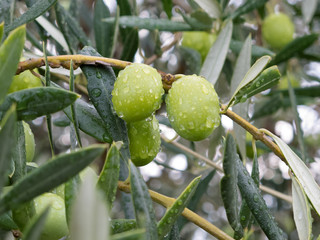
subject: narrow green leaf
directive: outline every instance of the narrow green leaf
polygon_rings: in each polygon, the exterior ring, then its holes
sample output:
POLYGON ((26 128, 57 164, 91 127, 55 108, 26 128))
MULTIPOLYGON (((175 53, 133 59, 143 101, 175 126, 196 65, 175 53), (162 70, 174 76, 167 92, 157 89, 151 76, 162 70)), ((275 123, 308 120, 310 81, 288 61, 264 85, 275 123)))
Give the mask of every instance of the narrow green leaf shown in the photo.
POLYGON ((22 52, 24 46, 25 38, 26 31, 25 26, 23 26, 16 29, 12 32, 10 34, 4 42, 0 47, 0 86, 1 84, 0 93, 0 103, 2 102, 6 95, 8 91, 12 81, 12 79, 16 72, 17 68, 22 52))
POLYGON ((64 9, 58 2, 55 6, 55 10, 56 18, 59 29, 63 35, 64 38, 68 46, 68 52, 73 53, 75 52, 79 43, 79 42, 76 38, 72 33, 71 30, 66 22, 65 10, 64 9))
POLYGON ((164 240, 179 240, 181 239, 180 236, 179 228, 177 223, 176 221, 168 235, 164 237, 164 240))
POLYGON ((314 179, 309 169, 308 168, 300 158, 291 150, 289 146, 285 143, 281 139, 270 132, 266 130, 265 132, 270 136, 272 137, 279 147, 284 155, 287 161, 288 165, 291 169, 297 178, 299 182, 303 188, 306 194, 317 213, 320 215, 320 201, 319 203, 320 195, 320 188, 319 186, 314 179))
MULTIPOLYGON (((169 31, 173 32, 182 31, 187 31, 198 30, 196 29, 192 29, 192 27, 188 24, 183 22, 173 21, 166 19, 141 18, 136 16, 121 16, 119 19, 119 25, 122 27, 135 27, 139 29, 143 29, 152 30, 158 29, 160 31, 169 31)), ((114 22, 114 18, 107 18, 103 21, 110 23, 114 22)))
POLYGON ((109 239, 109 216, 106 204, 103 200, 102 194, 99 189, 95 188, 95 183, 91 175, 84 179, 83 183, 80 188, 73 206, 71 220, 70 228, 70 232, 71 240, 105 239, 109 239))
POLYGON ((237 104, 239 102, 243 102, 247 100, 249 98, 259 93, 272 87, 273 86, 277 85, 281 76, 279 70, 277 66, 273 66, 266 69, 256 78, 246 86, 239 90, 237 94, 235 95, 233 104, 237 104))
POLYGON ((128 61, 133 61, 136 53, 139 46, 139 38, 137 29, 133 28, 132 29, 128 29, 126 37, 124 44, 124 48, 123 48, 121 56, 121 60, 128 61))
POLYGON ((11 178, 12 183, 14 183, 26 174, 26 157, 25 140, 25 136, 23 123, 20 121, 21 122, 16 122, 16 131, 14 139, 15 143, 14 144, 14 149, 12 159, 14 163, 14 173, 12 177, 11 178))
POLYGON ((234 101, 236 96, 240 91, 242 89, 251 83, 263 70, 271 59, 272 58, 268 56, 264 56, 257 60, 249 70, 244 77, 234 92, 234 93, 229 102, 227 108, 232 105, 233 101, 234 101))
POLYGON ((161 0, 163 7, 163 8, 167 15, 170 20, 172 16, 172 12, 173 6, 172 0, 161 0))
POLYGON ((59 4, 57 3, 55 6, 57 17, 57 18, 62 19, 59 21, 61 21, 59 25, 60 29, 65 29, 61 32, 64 34, 64 33, 71 33, 65 35, 64 36, 67 41, 68 42, 77 49, 71 41, 75 38, 83 45, 91 45, 90 42, 87 37, 79 23, 74 17, 59 4), (70 34, 71 34, 72 34, 74 38, 70 38, 70 34))
POLYGON ((305 22, 305 23, 309 24, 313 17, 317 9, 318 0, 305 0, 301 2, 302 6, 302 12, 303 18, 305 22))
POLYGON ((110 229, 112 234, 114 234, 128 231, 136 228, 137 224, 135 219, 114 219, 110 221, 110 229))
POLYGON ((233 26, 232 21, 228 21, 222 30, 219 34, 216 40, 210 50, 204 62, 199 75, 203 76, 210 82, 214 85, 218 79, 226 58, 231 38, 233 26))
MULTIPOLYGON (((86 103, 85 101, 81 99, 77 99, 74 103, 75 107, 75 111, 77 115, 78 125, 80 129, 80 130, 102 142, 106 142, 110 143, 112 142, 112 138, 110 136, 108 129, 106 129, 104 121, 101 118, 94 107, 90 104, 86 103)), ((63 110, 69 119, 72 119, 71 107, 68 107, 63 110)))
POLYGON ((37 88, 27 89, 11 93, 6 97, 4 103, 0 107, 0 119, 2 119, 4 113, 9 107, 13 103, 17 104, 16 111, 17 109, 17 115, 19 120, 32 120, 38 117, 59 111, 63 109, 73 103, 79 96, 75 93, 61 89, 59 89, 52 87, 41 87, 37 88))
POLYGON ((113 42, 114 43, 113 39, 116 38, 115 33, 115 29, 116 25, 113 23, 107 23, 102 21, 102 19, 110 17, 110 13, 109 9, 105 4, 103 0, 97 0, 96 2, 95 0, 94 13, 94 27, 95 41, 97 50, 102 56, 107 57, 112 57, 114 46, 113 42))
MULTIPOLYGON (((188 204, 187 207, 189 209, 192 211, 195 211, 200 201, 203 196, 207 191, 210 182, 214 176, 216 172, 215 170, 214 170, 210 172, 205 178, 201 179, 195 192, 188 204)), ((179 229, 183 229, 181 228, 189 221, 182 217, 180 217, 178 221, 178 222, 179 229)))
POLYGON ((109 207, 109 211, 111 208, 116 196, 117 186, 118 181, 119 177, 120 165, 120 151, 119 151, 123 143, 121 142, 115 142, 117 143, 113 143, 108 151, 103 168, 100 174, 99 179, 97 183, 97 187, 99 187, 104 195, 107 205, 109 207))
POLYGON ((11 212, 7 212, 1 215, 0 216, 0 229, 6 230, 8 231, 15 230, 19 228, 15 222, 14 222, 10 213, 11 212))
MULTIPOLYGON (((76 115, 75 103, 72 103, 71 108, 71 114, 72 118, 71 118, 76 137, 76 141, 75 145, 80 145, 78 146, 82 147, 81 136, 80 138, 79 128, 79 124, 77 114, 76 115)), ((70 73, 69 86, 69 90, 72 92, 74 92, 74 77, 73 62, 71 59, 70 66, 70 73)))
POLYGON ((220 189, 222 198, 226 211, 226 213, 229 223, 235 232, 235 235, 238 237, 235 239, 239 239, 243 237, 243 231, 241 223, 240 225, 239 208, 238 196, 237 181, 237 169, 236 162, 238 157, 237 153, 237 149, 235 141, 231 134, 227 134, 225 143, 225 147, 223 161, 223 168, 225 174, 221 180, 220 185, 220 189))
POLYGON ((1 44, 4 30, 4 22, 3 22, 1 23, 0 24, 0 46, 1 44))
POLYGON ((68 45, 63 35, 59 29, 58 29, 50 22, 44 17, 42 16, 40 16, 34 20, 54 39, 55 40, 56 40, 59 45, 56 45, 58 46, 60 45, 63 49, 63 50, 67 52, 68 50, 68 45))
POLYGON ((13 153, 15 141, 14 137, 15 133, 16 119, 15 106, 12 106, 6 113, 4 117, 0 123, 0 194, 2 189, 2 188, 7 179, 8 175, 8 169, 13 153))
POLYGON ((186 66, 185 73, 188 75, 190 75, 194 74, 199 75, 201 67, 201 56, 199 52, 193 49, 187 47, 179 46, 178 50, 182 57, 182 58, 185 62, 186 66))
POLYGON ((79 174, 76 175, 64 184, 64 196, 66 215, 66 220, 69 227, 70 227, 70 224, 72 209, 73 204, 79 191, 79 187, 81 184, 81 180, 79 174))
MULTIPOLYGON (((0 3, 0 22, 4 22, 7 26, 8 25, 12 22, 12 20, 14 13, 14 9, 15 1, 13 0, 1 0, 0 3)), ((0 41, 1 43, 1 39, 0 37, 0 41)))
MULTIPOLYGON (((122 141, 124 144, 121 150, 121 154, 124 161, 127 162, 130 157, 127 130, 125 122, 117 116, 113 109, 112 99, 112 95, 111 93, 113 89, 114 83, 116 79, 115 75, 111 67, 104 66, 106 67, 87 66, 83 65, 81 68, 85 75, 88 81, 88 85, 87 85, 89 96, 100 116, 106 124, 106 127, 110 133, 111 136, 114 141, 122 141)), ((86 55, 101 56, 92 48, 86 47, 79 53, 86 55)), ((120 172, 120 180, 125 180, 127 177, 127 167, 124 167, 120 172)))
MULTIPOLYGON (((252 45, 252 57, 259 58, 266 55, 273 56, 276 54, 270 50, 266 48, 261 47, 256 45, 252 45)), ((243 42, 232 39, 230 43, 230 49, 235 53, 240 53, 240 52, 242 48, 244 43, 243 42)))
POLYGON ((117 234, 114 235, 110 237, 110 240, 146 240, 146 229, 137 229, 133 230, 117 234))
POLYGON ((281 229, 277 225, 266 204, 262 196, 261 196, 259 188, 256 185, 254 181, 250 176, 239 157, 238 156, 236 160, 237 164, 236 166, 238 171, 238 186, 241 193, 242 198, 245 199, 247 204, 259 225, 269 239, 284 239, 283 233, 281 229))
POLYGON ((172 228, 176 221, 183 211, 191 199, 195 192, 200 181, 201 176, 199 176, 194 179, 185 189, 175 201, 170 208, 168 208, 165 214, 161 219, 158 224, 158 233, 159 239, 161 239, 170 232, 172 228))
POLYGON ((209 17, 207 13, 202 10, 197 10, 191 13, 191 15, 189 16, 182 11, 178 10, 178 11, 182 16, 185 22, 189 24, 192 28, 195 28, 201 31, 205 31, 211 28, 212 28, 213 19, 209 17))
POLYGON ((255 9, 259 8, 264 5, 267 1, 268 0, 249 0, 247 1, 228 16, 229 18, 234 19, 242 15, 250 12, 255 9))
POLYGON ((38 1, 34 4, 23 14, 12 22, 10 25, 6 26, 5 27, 5 32, 7 33, 11 31, 19 26, 27 23, 33 20, 41 15, 45 12, 58 1, 56 0, 41 0, 43 1, 38 1))
POLYGON ((137 223, 137 227, 146 228, 146 240, 154 240, 158 239, 157 224, 155 215, 152 201, 150 196, 148 190, 147 186, 138 170, 130 160, 130 185, 132 198, 134 206, 137 223))
POLYGON ((317 40, 319 35, 315 33, 296 38, 285 46, 272 60, 268 65, 269 66, 276 65, 289 59, 297 54, 301 52, 310 46, 317 40))
MULTIPOLYGON (((320 96, 320 85, 316 85, 318 86, 314 86, 299 88, 294 88, 293 90, 296 97, 309 97, 313 98, 318 97, 320 96)), ((289 93, 287 89, 283 90, 279 90, 270 92, 270 95, 274 95, 281 93, 284 97, 288 97, 289 95, 289 93)), ((297 99, 298 101, 298 98, 297 99)))
POLYGON ((67 154, 62 154, 54 158, 25 176, 26 177, 20 179, 17 183, 13 185, 13 188, 0 198, 0 215, 5 212, 22 204, 30 200, 44 192, 48 191, 63 183, 75 175, 95 160, 95 158, 102 154, 105 149, 105 145, 90 145, 92 146, 67 154))
MULTIPOLYGON (((250 34, 245 41, 237 59, 235 67, 233 73, 231 81, 231 92, 233 93, 244 77, 247 72, 250 68, 251 64, 251 47, 252 43, 250 34)), ((236 124, 234 126, 235 138, 239 148, 242 158, 242 159, 246 159, 246 132, 243 128, 236 124)), ((242 103, 234 106, 233 111, 244 119, 248 119, 248 103, 242 103)))
POLYGON ((219 19, 221 14, 221 10, 219 4, 216 0, 193 0, 208 14, 209 14, 210 17, 217 19, 219 19))
POLYGON ((291 104, 291 108, 293 112, 294 116, 294 120, 296 128, 296 133, 298 138, 298 142, 302 158, 303 161, 306 162, 306 155, 305 146, 303 138, 303 132, 301 126, 301 120, 298 111, 297 107, 297 102, 295 94, 291 84, 291 81, 290 74, 287 73, 287 77, 289 96, 291 104))
POLYGON ((292 201, 293 209, 293 213, 295 224, 297 228, 299 239, 312 239, 312 218, 311 213, 310 206, 304 191, 301 185, 297 179, 293 176, 291 176, 292 182, 292 193, 293 203, 292 201))
POLYGON ((50 207, 48 206, 45 210, 35 217, 26 228, 26 230, 24 231, 22 240, 36 240, 40 239, 41 233, 43 229, 48 216, 50 211, 50 207))

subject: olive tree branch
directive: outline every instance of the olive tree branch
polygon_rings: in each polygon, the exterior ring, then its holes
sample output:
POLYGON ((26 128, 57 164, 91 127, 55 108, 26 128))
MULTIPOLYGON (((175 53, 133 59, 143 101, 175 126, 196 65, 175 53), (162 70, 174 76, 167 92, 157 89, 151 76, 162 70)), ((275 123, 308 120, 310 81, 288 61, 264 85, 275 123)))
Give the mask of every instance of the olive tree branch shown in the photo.
MULTIPOLYGON (((182 215, 187 219, 206 231, 218 239, 223 240, 233 240, 233 238, 228 235, 217 227, 187 208, 186 207, 182 213, 182 215)), ((167 208, 171 207, 173 203, 174 203, 176 199, 169 197, 166 196, 151 190, 149 190, 149 193, 152 199, 157 203, 167 208)), ((118 189, 127 193, 130 193, 130 185, 125 183, 121 181, 118 181, 118 189)))

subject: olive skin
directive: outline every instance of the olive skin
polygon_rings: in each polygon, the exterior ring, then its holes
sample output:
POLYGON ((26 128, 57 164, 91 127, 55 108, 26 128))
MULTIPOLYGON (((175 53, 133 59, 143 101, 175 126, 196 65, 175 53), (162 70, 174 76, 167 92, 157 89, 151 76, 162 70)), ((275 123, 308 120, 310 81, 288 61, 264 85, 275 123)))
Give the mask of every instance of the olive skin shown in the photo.
POLYGON ((120 71, 114 86, 112 93, 112 100, 114 109, 120 118, 124 119, 127 122, 133 122, 142 120, 147 118, 161 106, 162 98, 161 98, 164 93, 164 90, 162 86, 162 80, 161 76, 157 71, 157 70, 147 65, 139 63, 134 63, 127 66, 124 70, 120 71))
POLYGON ((284 47, 286 45, 293 40, 293 37, 295 29, 293 22, 291 20, 286 14, 282 13, 277 13, 279 14, 271 14, 264 19, 262 26, 262 35, 264 40, 272 47, 276 49, 280 49, 284 47))
POLYGON ((169 120, 174 130, 182 137, 191 141, 199 141, 204 139, 210 135, 216 127, 218 127, 220 123, 220 113, 219 100, 212 84, 202 77, 194 75, 189 76, 183 76, 173 83, 166 98, 167 111, 169 120))
POLYGON ((129 123, 128 126, 129 148, 132 162, 137 166, 143 166, 151 162, 155 158, 159 151, 161 142, 160 136, 159 125, 158 120, 153 115, 151 120, 147 119, 141 121, 129 123))

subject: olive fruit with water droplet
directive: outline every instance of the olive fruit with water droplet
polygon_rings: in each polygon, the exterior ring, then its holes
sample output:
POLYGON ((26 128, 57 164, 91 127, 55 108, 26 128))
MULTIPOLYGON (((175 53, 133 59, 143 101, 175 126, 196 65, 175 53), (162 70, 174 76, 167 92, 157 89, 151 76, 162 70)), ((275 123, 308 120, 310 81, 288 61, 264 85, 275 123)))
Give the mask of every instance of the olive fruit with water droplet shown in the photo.
POLYGON ((293 22, 291 20, 286 14, 282 13, 278 13, 276 14, 271 14, 267 17, 264 20, 262 26, 262 35, 265 41, 272 47, 278 49, 280 49, 293 40, 293 37, 295 29, 293 22))
POLYGON ((131 157, 132 162, 137 166, 143 166, 151 162, 155 158, 159 151, 161 142, 160 138, 159 125, 158 120, 153 115, 151 120, 147 119, 140 121, 128 123, 128 128, 129 146, 131 157))
POLYGON ((55 240, 59 239, 68 234, 68 228, 66 220, 65 208, 65 204, 63 199, 59 196, 55 194, 51 193, 45 193, 34 199, 35 207, 35 212, 37 216, 50 204, 50 210, 40 237, 41 240, 55 240))
POLYGON ((197 141, 202 140, 209 136, 215 128, 219 126, 220 122, 220 117, 219 112, 220 110, 218 97, 214 89, 212 84, 202 77, 194 75, 189 76, 183 76, 173 83, 166 98, 166 102, 168 117, 171 124, 175 131, 182 137, 191 141, 197 141))
POLYGON ((164 93, 161 77, 157 70, 147 65, 138 63, 133 63, 125 68, 124 70, 120 71, 114 86, 112 93, 112 100, 114 108, 119 117, 123 118, 125 121, 130 122, 139 121, 151 116, 151 114, 161 106, 161 98, 164 93))

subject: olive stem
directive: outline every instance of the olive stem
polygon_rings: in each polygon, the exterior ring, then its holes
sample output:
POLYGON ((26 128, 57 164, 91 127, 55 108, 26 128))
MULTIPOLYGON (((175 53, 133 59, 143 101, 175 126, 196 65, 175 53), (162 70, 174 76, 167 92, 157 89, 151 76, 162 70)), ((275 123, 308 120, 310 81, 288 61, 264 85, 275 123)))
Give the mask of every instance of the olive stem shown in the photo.
MULTIPOLYGON (((182 213, 182 215, 187 219, 203 229, 218 239, 223 240, 231 240, 235 239, 231 237, 217 227, 187 208, 186 207, 182 213)), ((149 190, 149 193, 152 199, 157 203, 167 208, 171 207, 174 202, 177 199, 169 197, 166 196, 151 190, 149 190)), ((127 193, 131 192, 130 191, 130 185, 124 182, 120 181, 118 181, 118 189, 127 193)))
MULTIPOLYGON (((202 155, 192 150, 180 143, 176 141, 171 141, 171 140, 166 138, 165 136, 161 135, 162 139, 167 142, 190 154, 199 159, 200 159, 206 163, 210 166, 214 168, 220 172, 223 173, 223 169, 221 166, 202 155)), ((277 191, 265 186, 261 185, 259 186, 261 190, 280 199, 287 201, 287 202, 292 204, 292 197, 277 191)))

